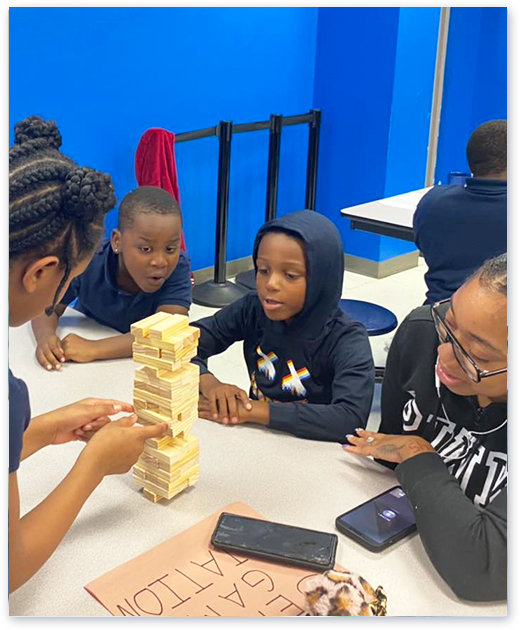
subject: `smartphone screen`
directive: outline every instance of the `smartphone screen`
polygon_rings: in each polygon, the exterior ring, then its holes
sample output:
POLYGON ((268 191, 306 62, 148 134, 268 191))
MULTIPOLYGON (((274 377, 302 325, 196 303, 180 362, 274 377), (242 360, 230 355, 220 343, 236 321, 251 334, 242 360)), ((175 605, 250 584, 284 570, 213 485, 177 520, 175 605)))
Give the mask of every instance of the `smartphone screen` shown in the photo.
POLYGON ((399 487, 395 487, 340 516, 336 522, 338 529, 348 534, 350 532, 356 534, 370 546, 382 548, 412 532, 415 528, 415 519, 413 511, 404 491, 399 487))
POLYGON ((222 513, 212 538, 212 542, 216 548, 232 549, 238 552, 242 549, 246 555, 256 555, 264 558, 323 569, 333 568, 337 543, 337 535, 277 523, 244 517, 228 513, 222 513))

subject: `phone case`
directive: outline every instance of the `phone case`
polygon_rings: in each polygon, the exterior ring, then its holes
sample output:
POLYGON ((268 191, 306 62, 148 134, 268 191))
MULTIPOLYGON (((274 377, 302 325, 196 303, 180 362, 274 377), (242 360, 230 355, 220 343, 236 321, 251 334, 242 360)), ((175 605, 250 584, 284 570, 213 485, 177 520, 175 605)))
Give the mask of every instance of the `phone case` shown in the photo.
POLYGON ((354 540, 372 552, 380 552, 412 533, 417 529, 415 524, 399 532, 379 545, 373 543, 371 539, 366 538, 357 530, 351 529, 343 523, 341 522, 341 518, 362 506, 380 497, 389 493, 390 491, 400 487, 401 486, 395 486, 370 499, 350 510, 340 515, 336 518, 335 525, 338 530, 345 535, 354 540))
MULTIPOLYGON (((211 538, 211 543, 216 549, 220 549, 226 551, 231 551, 239 555, 257 557, 263 560, 311 569, 319 571, 325 571, 334 568, 338 537, 334 534, 328 534, 331 538, 331 557, 329 562, 321 564, 311 561, 301 560, 257 550, 252 550, 230 544, 222 543, 215 539, 222 519, 229 514, 224 512, 220 516, 211 538)), ((249 519, 253 521, 258 519, 249 519)))

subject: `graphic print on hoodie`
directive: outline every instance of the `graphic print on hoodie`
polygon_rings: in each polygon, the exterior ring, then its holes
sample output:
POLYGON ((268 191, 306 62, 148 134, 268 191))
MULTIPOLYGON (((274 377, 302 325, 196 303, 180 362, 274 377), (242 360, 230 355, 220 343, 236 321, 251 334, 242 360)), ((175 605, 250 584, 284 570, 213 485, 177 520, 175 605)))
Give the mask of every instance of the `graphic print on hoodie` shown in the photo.
POLYGON ((346 434, 366 425, 371 406, 374 386, 374 368, 367 332, 360 323, 354 321, 339 308, 343 281, 343 251, 340 235, 331 221, 316 212, 305 210, 292 213, 264 224, 256 237, 253 254, 255 269, 259 245, 264 235, 272 230, 281 230, 290 236, 298 237, 304 243, 307 272, 307 285, 304 306, 301 312, 293 317, 290 323, 269 320, 255 292, 251 292, 214 315, 192 324, 201 328, 198 355, 193 361, 201 367, 201 374, 208 373, 207 358, 225 351, 235 341, 244 341, 244 354, 251 382, 250 395, 252 399, 269 401, 270 409, 269 427, 305 438, 344 442, 346 434))

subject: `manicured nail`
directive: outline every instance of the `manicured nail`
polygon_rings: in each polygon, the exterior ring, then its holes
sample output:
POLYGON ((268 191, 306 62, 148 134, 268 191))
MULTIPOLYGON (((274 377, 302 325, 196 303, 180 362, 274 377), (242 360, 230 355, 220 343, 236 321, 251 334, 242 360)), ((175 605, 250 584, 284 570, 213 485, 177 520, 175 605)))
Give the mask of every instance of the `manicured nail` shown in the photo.
POLYGON ((118 404, 117 404, 113 405, 114 412, 115 411, 120 411, 122 410, 122 406, 118 404))
POLYGON ((355 436, 351 434, 348 434, 345 436, 347 440, 348 440, 353 437, 355 437, 355 436))
POLYGON ((361 432, 365 429, 360 428, 356 428, 355 431, 357 433, 361 432))

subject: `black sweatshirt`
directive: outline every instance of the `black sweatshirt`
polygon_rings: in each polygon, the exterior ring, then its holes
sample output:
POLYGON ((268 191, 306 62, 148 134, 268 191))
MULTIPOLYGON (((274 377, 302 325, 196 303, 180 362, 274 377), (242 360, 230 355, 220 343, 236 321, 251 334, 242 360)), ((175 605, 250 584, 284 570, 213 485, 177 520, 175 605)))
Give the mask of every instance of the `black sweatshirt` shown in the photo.
POLYGON ((380 431, 387 434, 419 435, 431 442, 437 452, 418 455, 397 466, 395 472, 414 509, 419 533, 425 549, 437 570, 459 598, 477 601, 497 601, 507 598, 507 404, 494 403, 480 410, 475 397, 458 396, 442 385, 437 389, 435 374, 438 340, 429 307, 420 307, 412 312, 400 326, 393 340, 386 365, 382 394, 382 419, 380 431))
POLYGON ((260 240, 266 232, 274 228, 283 230, 302 239, 305 245, 307 269, 307 288, 304 308, 290 323, 269 321, 255 292, 250 293, 214 315, 194 323, 201 331, 197 357, 192 361, 201 367, 201 374, 207 373, 207 358, 222 352, 236 341, 244 340, 244 355, 251 381, 250 398, 270 402, 270 428, 291 433, 299 437, 318 440, 346 442, 345 436, 358 427, 365 427, 371 407, 374 385, 374 367, 368 336, 363 326, 350 318, 339 308, 343 279, 343 253, 340 237, 334 225, 322 215, 311 211, 299 211, 268 223, 260 230, 255 243, 253 258, 255 262, 260 240))

